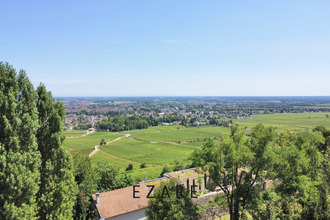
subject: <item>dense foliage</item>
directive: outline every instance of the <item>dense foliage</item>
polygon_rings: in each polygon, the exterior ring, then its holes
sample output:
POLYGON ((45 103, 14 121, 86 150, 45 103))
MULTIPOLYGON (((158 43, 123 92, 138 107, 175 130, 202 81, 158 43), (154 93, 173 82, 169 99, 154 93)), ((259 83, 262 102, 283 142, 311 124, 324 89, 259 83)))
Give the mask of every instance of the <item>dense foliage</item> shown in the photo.
POLYGON ((148 121, 144 119, 138 117, 132 116, 129 117, 125 116, 116 116, 114 117, 110 117, 106 120, 103 120, 97 123, 96 126, 97 129, 109 131, 119 131, 136 129, 140 129, 147 128, 149 125, 148 121))
POLYGON ((135 184, 134 178, 128 174, 120 174, 118 166, 102 161, 94 163, 90 160, 90 158, 77 153, 74 156, 74 161, 75 171, 74 176, 79 189, 76 198, 75 207, 74 205, 73 214, 75 219, 85 219, 96 218, 97 214, 95 208, 92 204, 91 196, 97 192, 103 192, 125 187, 135 184))
POLYGON ((329 142, 324 142, 329 136, 329 131, 323 127, 318 127, 311 131, 296 133, 284 132, 278 133, 271 127, 266 128, 260 124, 253 128, 250 136, 236 126, 232 126, 230 135, 222 135, 221 139, 216 141, 210 140, 192 153, 191 158, 194 166, 201 166, 209 171, 215 186, 219 186, 226 196, 226 203, 232 220, 246 218, 248 213, 257 219, 329 219, 329 197, 328 193, 329 185, 329 142), (267 184, 273 185, 269 189, 267 184))
POLYGON ((55 101, 51 94, 42 83, 35 91, 23 70, 18 74, 8 63, 0 63, 0 178, 0 219, 82 219, 95 218, 97 214, 92 206, 91 195, 97 191, 101 192, 129 186, 135 184, 132 176, 125 174, 121 175, 117 166, 101 162, 93 165, 88 157, 76 155, 73 162, 72 156, 63 146, 64 137, 63 130, 63 124, 65 113, 63 104, 59 101, 55 101))
POLYGON ((160 219, 165 220, 169 219, 184 220, 189 220, 200 219, 200 217, 197 206, 192 201, 191 196, 188 190, 187 190, 181 185, 173 179, 168 182, 162 182, 160 186, 155 190, 154 194, 154 198, 149 199, 148 208, 146 212, 148 219, 160 219))
POLYGON ((136 129, 144 129, 149 127, 150 126, 156 126, 160 124, 161 123, 166 123, 181 122, 185 119, 183 118, 185 117, 174 115, 170 116, 167 116, 158 118, 151 116, 148 117, 144 116, 117 116, 109 117, 100 121, 96 123, 96 128, 100 130, 109 131, 115 131, 113 132, 122 131, 136 129))
POLYGON ((41 219, 67 219, 72 216, 72 212, 70 208, 73 207, 74 201, 73 199, 77 191, 76 184, 74 180, 72 159, 70 153, 62 146, 64 139, 63 128, 63 124, 65 112, 63 104, 59 101, 55 102, 50 92, 47 92, 44 85, 40 85, 37 89, 38 97, 37 106, 39 114, 38 120, 39 126, 36 135, 37 139, 38 149, 41 153, 42 161, 40 168, 40 186, 37 199, 39 210, 39 215, 41 219))
POLYGON ((45 87, 40 85, 36 92, 22 69, 17 75, 15 68, 6 63, 0 63, 0 159, 0 219, 67 219, 72 217, 72 210, 74 202, 74 196, 76 189, 76 185, 73 178, 73 167, 71 155, 63 148, 62 144, 64 137, 62 132, 63 126, 64 109, 61 102, 55 102, 50 93, 46 91, 45 87))

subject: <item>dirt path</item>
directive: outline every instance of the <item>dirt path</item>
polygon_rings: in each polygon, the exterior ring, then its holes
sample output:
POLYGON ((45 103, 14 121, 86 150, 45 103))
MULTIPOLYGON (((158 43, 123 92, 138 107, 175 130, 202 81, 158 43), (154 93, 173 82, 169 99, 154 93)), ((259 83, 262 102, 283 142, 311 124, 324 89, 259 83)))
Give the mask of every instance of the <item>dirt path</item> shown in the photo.
MULTIPOLYGON (((107 145, 114 142, 119 140, 123 138, 127 138, 131 135, 130 134, 126 134, 126 135, 119 137, 111 141, 106 142, 106 146, 107 145)), ((100 145, 96 145, 98 146, 94 146, 94 150, 89 154, 89 157, 91 157, 96 154, 99 150, 100 145)))

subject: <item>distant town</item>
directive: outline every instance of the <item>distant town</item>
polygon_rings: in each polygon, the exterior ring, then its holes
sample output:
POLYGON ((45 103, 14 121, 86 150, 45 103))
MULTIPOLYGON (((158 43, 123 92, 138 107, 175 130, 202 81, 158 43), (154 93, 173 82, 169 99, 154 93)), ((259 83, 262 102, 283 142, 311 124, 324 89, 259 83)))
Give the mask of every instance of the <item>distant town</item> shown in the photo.
MULTIPOLYGON (((119 98, 59 98, 64 104, 66 113, 65 122, 65 129, 72 130, 87 130, 91 128, 98 128, 102 130, 109 130, 100 127, 100 123, 107 120, 110 117, 120 116, 127 117, 134 117, 153 121, 150 125, 154 126, 159 125, 167 126, 172 125, 197 126, 210 125, 229 127, 233 119, 251 119, 252 115, 283 113, 325 112, 330 112, 330 97, 234 97, 123 97, 119 98)), ((129 130, 131 129, 112 128, 114 129, 111 131, 129 130)))

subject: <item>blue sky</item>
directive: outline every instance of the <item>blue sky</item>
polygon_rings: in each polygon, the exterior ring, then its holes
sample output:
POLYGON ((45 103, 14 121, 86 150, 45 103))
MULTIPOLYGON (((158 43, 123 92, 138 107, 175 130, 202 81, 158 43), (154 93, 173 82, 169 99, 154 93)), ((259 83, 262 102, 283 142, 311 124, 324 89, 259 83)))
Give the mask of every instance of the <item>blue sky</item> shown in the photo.
POLYGON ((18 70, 22 68, 27 72, 30 79, 36 86, 42 81, 54 96, 279 96, 299 96, 330 95, 330 1, 245 1, 184 1, 105 0, 85 1, 14 1, 1 1, 0 56, 0 61, 7 61, 18 70))

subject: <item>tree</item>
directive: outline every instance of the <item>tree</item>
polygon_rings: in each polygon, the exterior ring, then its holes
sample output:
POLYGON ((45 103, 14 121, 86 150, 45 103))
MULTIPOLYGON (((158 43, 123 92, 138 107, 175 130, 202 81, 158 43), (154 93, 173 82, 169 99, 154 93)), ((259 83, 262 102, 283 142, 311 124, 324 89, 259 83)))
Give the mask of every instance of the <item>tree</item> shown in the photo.
POLYGON ((127 168, 125 169, 126 171, 133 170, 133 164, 129 164, 127 168))
POLYGON ((135 184, 135 182, 134 178, 130 175, 125 173, 126 174, 122 174, 117 176, 116 177, 113 188, 111 189, 117 189, 126 187, 131 186, 135 184))
POLYGON ((176 181, 176 180, 172 179, 168 182, 162 182, 159 188, 156 189, 154 193, 154 198, 149 199, 148 206, 148 210, 146 211, 146 215, 148 219, 165 219, 163 220, 169 219, 184 220, 188 219, 189 220, 200 219, 200 217, 197 206, 193 203, 189 192, 181 185, 176 181))
POLYGON ((119 167, 113 164, 105 162, 106 161, 98 161, 94 166, 98 173, 100 177, 98 183, 98 191, 101 192, 108 191, 114 189, 115 189, 115 184, 116 178, 119 173, 119 167))
POLYGON ((36 136, 37 137, 38 149, 41 154, 41 160, 40 172, 41 176, 38 197, 39 217, 42 219, 66 219, 71 218, 75 197, 77 190, 76 184, 74 180, 73 169, 73 161, 71 156, 62 145, 65 137, 63 131, 65 111, 62 102, 54 100, 50 92, 48 92, 42 83, 37 89, 38 97, 37 106, 39 114, 38 120, 39 126, 36 136))
MULTIPOLYGON (((257 187, 257 189, 256 189, 251 197, 251 201, 247 204, 247 208, 249 213, 252 217, 252 219, 275 219, 275 215, 276 216, 279 209, 281 197, 275 192, 274 188, 271 188, 267 190, 263 190, 261 187, 257 187)), ((292 205, 296 206, 298 204, 293 201, 290 201, 292 205)), ((291 219, 294 219, 294 215, 291 215, 291 219)), ((290 219, 290 218, 285 218, 284 216, 284 219, 290 219)))
POLYGON ((175 160, 174 162, 175 166, 174 165, 173 171, 178 171, 183 169, 183 163, 178 161, 179 160, 175 160))
POLYGON ((64 108, 61 102, 55 102, 53 98, 43 85, 39 86, 37 92, 34 89, 23 70, 17 75, 16 71, 8 64, 0 63, 0 110, 1 114, 0 121, 0 186, 1 190, 0 195, 0 219, 67 219, 72 217, 72 209, 76 192, 76 187, 73 176, 73 167, 71 155, 66 151, 62 145, 64 138, 63 132, 64 108))
POLYGON ((330 145, 330 130, 327 129, 323 126, 318 126, 313 129, 314 132, 321 132, 324 138, 325 142, 318 145, 318 149, 322 154, 324 158, 322 162, 321 163, 321 169, 320 184, 318 188, 320 192, 320 199, 319 204, 320 208, 322 211, 320 214, 320 219, 329 219, 330 217, 330 213, 329 209, 330 203, 330 199, 328 195, 330 186, 330 171, 329 167, 330 159, 329 161, 330 145))
POLYGON ((321 132, 318 131, 314 132, 308 131, 295 134, 288 134, 284 137, 285 141, 279 140, 274 151, 277 157, 274 169, 275 178, 279 180, 280 184, 276 186, 275 192, 279 194, 280 197, 277 217, 281 218, 302 219, 329 219, 329 213, 328 209, 329 199, 327 195, 328 191, 328 184, 326 181, 326 173, 324 169, 324 157, 320 151, 325 142, 321 132))
POLYGON ((255 184, 263 181, 264 177, 267 173, 266 171, 271 168, 272 160, 272 149, 274 142, 275 133, 273 127, 266 128, 259 124, 252 131, 250 141, 248 138, 244 130, 239 129, 238 126, 231 126, 230 135, 223 135, 218 144, 215 144, 214 140, 210 139, 199 149, 195 150, 190 157, 192 159, 194 166, 201 166, 205 169, 209 170, 211 178, 216 186, 220 187, 226 196, 226 197, 230 218, 235 220, 244 217, 247 204, 251 201, 250 197, 256 189, 255 184))
POLYGON ((323 136, 325 140, 326 141, 322 144, 318 145, 319 149, 319 150, 324 156, 328 156, 329 155, 330 145, 330 130, 326 129, 324 126, 318 126, 313 129, 314 132, 321 132, 321 133, 323 136))
POLYGON ((329 205, 327 174, 328 166, 324 158, 325 153, 320 151, 323 147, 324 143, 324 139, 321 132, 314 128, 315 132, 308 131, 296 133, 287 132, 282 132, 278 135, 275 146, 273 149, 274 158, 273 168, 266 171, 272 179, 276 180, 276 184, 268 190, 255 190, 251 197, 252 201, 248 205, 249 212, 254 218, 271 219, 329 219, 329 205))
POLYGON ((162 173, 161 171, 160 177, 163 177, 163 174, 168 173, 171 171, 169 167, 165 165, 163 168, 162 173))
POLYGON ((1 114, 0 119, 0 209, 0 219, 37 219, 37 208, 36 195, 38 191, 40 178, 39 167, 41 160, 41 155, 38 149, 35 135, 38 128, 38 123, 37 94, 25 73, 22 69, 17 76, 15 69, 7 63, 0 62, 0 110, 1 114))
POLYGON ((100 144, 100 146, 106 145, 106 143, 104 139, 101 139, 100 144))
POLYGON ((76 219, 87 219, 95 215, 95 209, 91 207, 92 203, 90 199, 92 194, 98 191, 98 185, 100 178, 99 174, 93 165, 91 159, 87 156, 83 156, 82 154, 76 153, 74 156, 74 174, 76 183, 78 187, 78 191, 76 196, 76 200, 73 211, 73 217, 76 219))

